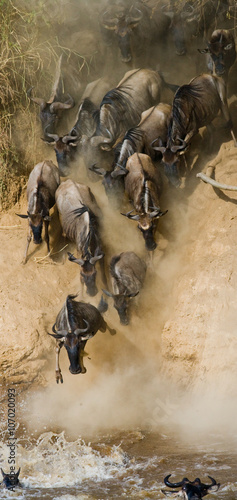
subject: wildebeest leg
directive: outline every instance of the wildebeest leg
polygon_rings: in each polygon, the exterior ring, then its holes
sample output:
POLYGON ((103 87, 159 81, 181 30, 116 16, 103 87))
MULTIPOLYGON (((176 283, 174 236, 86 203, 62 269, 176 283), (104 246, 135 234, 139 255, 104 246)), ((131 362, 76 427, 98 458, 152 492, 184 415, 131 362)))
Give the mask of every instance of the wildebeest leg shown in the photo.
POLYGON ((59 364, 59 356, 62 345, 63 347, 63 342, 61 341, 57 341, 56 348, 55 347, 56 357, 56 372, 55 370, 56 378, 56 382, 58 383, 60 379, 61 384, 62 382, 63 384, 63 379, 61 371, 59 364))
POLYGON ((101 327, 100 330, 102 331, 106 331, 107 328, 108 330, 111 335, 115 335, 116 334, 116 330, 109 327, 108 323, 104 321, 105 326, 105 330, 104 327, 101 327))
POLYGON ((27 260, 27 256, 29 245, 31 241, 32 237, 32 231, 29 225, 29 228, 27 238, 27 242, 26 247, 23 258, 22 263, 23 264, 25 264, 27 260))
POLYGON ((45 220, 44 222, 45 228, 45 239, 47 246, 48 253, 50 253, 49 240, 49 234, 48 230, 49 226, 49 221, 45 220))

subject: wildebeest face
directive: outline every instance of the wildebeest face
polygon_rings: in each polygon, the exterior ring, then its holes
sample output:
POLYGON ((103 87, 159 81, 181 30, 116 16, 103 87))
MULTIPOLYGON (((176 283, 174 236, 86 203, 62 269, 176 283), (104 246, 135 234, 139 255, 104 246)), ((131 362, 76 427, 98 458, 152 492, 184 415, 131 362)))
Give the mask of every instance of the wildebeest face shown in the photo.
POLYGON ((86 368, 84 367, 83 360, 83 354, 85 345, 87 341, 86 340, 82 341, 79 336, 74 333, 68 333, 65 338, 64 343, 65 348, 66 348, 70 363, 69 370, 72 374, 86 373, 86 368))
POLYGON ((145 215, 140 217, 140 219, 138 223, 138 228, 141 232, 145 241, 145 245, 147 250, 152 251, 156 249, 157 245, 154 239, 154 235, 156 227, 156 221, 150 218, 149 219, 149 215, 145 215))
POLYGON ((3 482, 2 482, 6 489, 14 489, 14 487, 19 485, 19 481, 20 467, 17 473, 8 474, 4 473, 3 469, 1 467, 2 478, 3 476, 3 482))
POLYGON ((85 284, 87 294, 91 296, 95 296, 98 292, 98 290, 96 284, 96 278, 97 272, 94 265, 93 265, 88 261, 86 260, 81 267, 80 275, 81 277, 81 282, 85 284))
POLYGON ((117 295, 113 295, 114 302, 114 306, 118 313, 120 319, 120 323, 124 325, 128 325, 129 321, 128 312, 128 303, 129 297, 126 296, 121 294, 122 295, 118 294, 117 295))
POLYGON ((130 62, 132 58, 131 51, 131 39, 132 29, 125 25, 117 29, 116 33, 118 41, 118 45, 121 53, 121 60, 126 63, 130 62))
POLYGON ((33 236, 33 240, 35 244, 41 244, 42 242, 42 232, 43 222, 43 218, 41 214, 28 214, 29 216, 29 224, 32 231, 33 236))
POLYGON ((165 174, 169 180, 175 187, 179 187, 181 182, 179 172, 180 158, 179 153, 175 152, 175 153, 170 150, 172 149, 167 148, 166 149, 163 155, 162 162, 164 166, 164 170, 165 174))
POLYGON ((64 177, 69 175, 71 170, 70 165, 71 162, 75 160, 77 150, 76 146, 78 145, 73 142, 63 142, 61 138, 59 138, 59 139, 55 144, 54 150, 55 150, 60 176, 64 177))
POLYGON ((170 475, 168 475, 164 480, 167 487, 174 488, 182 488, 178 491, 171 491, 161 490, 167 496, 171 496, 183 499, 184 500, 200 500, 209 493, 214 491, 218 491, 220 484, 215 481, 211 476, 207 476, 211 479, 211 484, 207 485, 202 483, 198 477, 193 481, 189 481, 186 477, 181 481, 177 483, 170 483, 169 479, 170 475))

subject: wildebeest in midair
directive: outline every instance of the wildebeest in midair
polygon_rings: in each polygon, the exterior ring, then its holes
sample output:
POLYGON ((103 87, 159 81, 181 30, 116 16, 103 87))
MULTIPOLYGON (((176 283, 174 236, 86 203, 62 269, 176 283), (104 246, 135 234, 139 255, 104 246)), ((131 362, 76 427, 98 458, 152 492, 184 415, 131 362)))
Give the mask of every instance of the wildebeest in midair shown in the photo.
POLYGON ((114 302, 114 306, 118 313, 120 319, 120 323, 124 325, 129 325, 129 305, 130 299, 136 296, 140 291, 144 283, 147 265, 135 252, 127 251, 128 252, 123 252, 118 255, 113 256, 110 262, 110 272, 112 287, 112 293, 107 290, 102 290, 105 294, 113 298, 114 302))
POLYGON ((171 483, 169 480, 171 474, 167 475, 164 480, 165 485, 172 489, 181 488, 179 491, 175 490, 171 491, 167 490, 161 490, 167 496, 171 496, 184 499, 182 500, 199 500, 210 493, 218 491, 220 484, 214 479, 210 476, 208 476, 211 481, 211 484, 203 484, 199 478, 197 478, 193 481, 189 481, 189 479, 184 477, 182 481, 175 483, 171 483))
POLYGON ((66 348, 70 364, 69 370, 73 374, 87 373, 83 361, 84 351, 86 343, 90 339, 96 334, 98 330, 105 332, 107 328, 112 336, 117 332, 110 328, 97 308, 89 303, 73 300, 77 297, 73 295, 68 295, 64 304, 57 316, 56 321, 52 328, 54 334, 48 333, 57 340, 56 347, 56 382, 64 382, 59 364, 59 357, 60 351, 63 346, 66 348))
POLYGON ((79 258, 74 257, 73 254, 69 253, 69 260, 78 264, 81 269, 81 283, 86 285, 87 293, 91 296, 97 295, 98 290, 96 284, 96 262, 99 261, 103 281, 106 286, 106 280, 104 268, 104 254, 102 250, 102 246, 100 236, 99 220, 101 220, 102 214, 93 194, 88 186, 77 183, 70 179, 65 180, 67 181, 62 182, 56 192, 56 202, 62 227, 63 233, 66 237, 75 243, 79 258))
MULTIPOLYGON (((178 89, 174 97, 167 139, 164 143, 158 137, 159 146, 153 146, 155 150, 162 153, 162 161, 164 165, 166 174, 171 183, 177 187, 180 185, 179 165, 180 161, 180 155, 185 153, 192 139, 198 132, 201 127, 206 126, 210 126, 220 110, 226 122, 226 127, 229 127, 236 146, 236 140, 234 135, 232 122, 227 102, 226 85, 222 79, 214 75, 203 74, 191 80, 189 84, 183 85, 178 89)), ((211 134, 213 129, 209 127, 211 134)))
POLYGON ((212 34, 207 44, 207 48, 203 49, 198 49, 200 53, 204 53, 208 55, 208 59, 207 61, 208 67, 211 73, 215 75, 220 76, 226 80, 227 80, 230 69, 234 63, 236 59, 236 53, 235 42, 234 37, 230 30, 220 29, 216 29, 212 34))
POLYGON ((34 97, 32 95, 32 86, 27 92, 27 96, 34 102, 40 106, 40 118, 45 141, 47 138, 47 133, 56 133, 56 127, 58 123, 60 117, 63 110, 71 109, 74 105, 74 99, 68 94, 68 99, 64 102, 62 102, 63 94, 63 87, 61 75, 61 66, 62 56, 60 56, 57 66, 56 72, 56 76, 51 95, 47 102, 44 98, 34 97))
POLYGON ((80 142, 80 152, 85 160, 86 165, 89 169, 95 165, 103 168, 108 162, 108 153, 115 144, 117 142, 122 139, 126 131, 130 128, 138 125, 140 121, 141 113, 160 101, 162 89, 167 85, 172 89, 177 87, 165 82, 161 75, 156 71, 148 69, 137 69, 127 72, 116 88, 109 91, 102 100, 97 119, 97 128, 95 134, 90 138, 83 136, 80 142))
POLYGON ((160 208, 160 196, 162 192, 163 183, 161 174, 158 168, 157 169, 148 155, 135 153, 127 160, 126 169, 121 169, 121 175, 125 175, 125 191, 134 208, 134 209, 125 214, 121 214, 132 220, 138 221, 138 227, 142 234, 145 241, 146 250, 153 251, 157 246, 154 238, 157 222, 159 218, 167 213, 167 210, 163 213, 160 208), (131 213, 135 210, 135 214, 131 213))
POLYGON ((46 132, 47 141, 45 138, 45 140, 49 145, 54 146, 58 165, 61 176, 65 176, 70 175, 71 169, 71 163, 78 157, 78 144, 82 136, 90 137, 94 134, 96 127, 96 122, 94 116, 104 95, 110 88, 110 84, 108 78, 100 78, 95 81, 89 83, 83 93, 78 110, 75 123, 70 131, 62 137, 54 133, 46 132))
POLYGON ((10 472, 9 474, 4 472, 2 468, 1 469, 2 476, 3 478, 2 485, 6 488, 11 491, 15 491, 15 487, 17 486, 17 487, 21 486, 20 482, 19 481, 20 467, 17 472, 12 473, 10 472))
POLYGON ((49 214, 50 209, 55 205, 55 193, 60 183, 60 178, 58 169, 51 160, 46 160, 37 164, 30 173, 27 185, 27 198, 28 202, 27 215, 17 214, 20 218, 27 218, 29 222, 29 229, 27 239, 27 243, 23 259, 23 264, 26 263, 29 245, 33 234, 33 240, 35 244, 40 244, 42 241, 42 229, 44 224, 45 232, 45 239, 47 246, 48 253, 50 253, 49 238, 48 229, 51 218, 49 214))

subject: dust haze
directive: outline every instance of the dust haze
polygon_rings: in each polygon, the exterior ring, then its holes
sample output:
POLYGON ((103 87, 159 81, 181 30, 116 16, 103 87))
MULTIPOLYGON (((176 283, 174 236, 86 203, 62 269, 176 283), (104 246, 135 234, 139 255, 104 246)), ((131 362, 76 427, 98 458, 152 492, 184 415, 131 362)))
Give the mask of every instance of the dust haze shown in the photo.
MULTIPOLYGON (((99 332, 87 343, 84 361, 87 374, 74 376, 69 373, 69 364, 65 349, 61 349, 60 360, 64 383, 57 386, 54 377, 55 363, 54 342, 48 335, 59 311, 68 294, 78 293, 78 298, 98 305, 101 293, 94 298, 87 297, 80 286, 79 267, 67 261, 66 251, 75 249, 71 243, 64 240, 56 223, 57 215, 53 216, 51 235, 54 249, 60 251, 50 263, 36 261, 37 257, 45 257, 46 247, 30 248, 28 264, 23 269, 20 263, 26 241, 26 223, 20 221, 21 230, 11 233, 11 246, 14 250, 14 262, 9 264, 11 272, 3 271, 3 288, 9 291, 8 303, 14 308, 13 321, 27 346, 27 337, 34 340, 35 352, 27 354, 22 350, 23 370, 16 353, 12 358, 12 368, 6 365, 8 376, 19 383, 21 378, 34 382, 22 396, 25 403, 21 413, 22 421, 33 431, 40 433, 46 428, 54 431, 65 429, 72 438, 114 430, 142 428, 174 434, 182 439, 196 442, 198 437, 205 441, 217 432, 228 439, 237 431, 234 415, 237 409, 236 310, 236 198, 234 194, 227 201, 222 199, 209 187, 201 185, 194 175, 205 167, 215 157, 223 140, 228 144, 223 158, 218 164, 218 171, 225 179, 226 166, 233 155, 231 139, 224 130, 216 135, 216 150, 213 155, 204 151, 202 139, 199 135, 189 157, 192 169, 178 191, 164 183, 164 193, 161 198, 161 209, 169 212, 158 222, 156 234, 157 248, 152 256, 145 251, 144 242, 135 222, 121 216, 120 212, 130 207, 128 200, 122 200, 121 209, 116 209, 109 203, 100 179, 96 182, 90 182, 80 159, 72 169, 72 178, 90 186, 103 213, 102 232, 107 266, 112 255, 125 251, 134 251, 147 262, 147 274, 144 287, 136 298, 131 301, 131 320, 129 326, 122 326, 110 298, 105 320, 118 331, 115 336, 99 332), (13 288, 13 276, 19 276, 13 288), (61 253, 64 244, 69 246, 61 253), (41 377, 37 381, 37 370, 41 377)), ((112 88, 132 66, 121 63, 116 46, 108 47, 103 45, 96 20, 105 1, 69 1, 74 16, 62 1, 43 8, 51 27, 51 44, 56 38, 67 57, 71 49, 74 59, 79 52, 79 71, 65 79, 65 93, 73 93, 78 88, 78 99, 75 106, 59 124, 59 133, 66 134, 73 125, 81 95, 87 83, 106 74, 110 78, 112 88), (96 50, 90 37, 77 36, 76 26, 85 32, 94 32, 96 50)), ((152 46, 149 63, 156 69, 160 68, 167 81, 177 84, 188 83, 190 79, 205 70, 205 61, 197 51, 195 39, 186 56, 175 56, 172 40, 169 36, 165 46, 152 46)), ((31 102, 31 130, 28 153, 32 158, 32 166, 46 158, 56 162, 55 153, 51 147, 40 140, 42 134, 38 118, 39 107, 31 102)), ((2 216, 2 225, 14 224, 14 212, 26 213, 27 205, 24 192, 17 208, 2 216)), ((25 117, 20 113, 16 117, 16 138, 19 144, 27 135, 25 117), (25 123, 19 134, 19 125, 25 123)), ((34 93, 48 98, 51 87, 44 88, 43 80, 35 83, 34 93)), ((38 38, 42 44, 46 43, 43 16, 41 11, 39 15, 38 38)), ((1 264, 5 267, 8 255, 7 236, 3 238, 1 264)), ((11 308, 6 305, 4 320, 7 332, 11 330, 11 308)), ((231 183, 237 183, 237 176, 230 161, 231 183)), ((27 10, 32 11, 37 3, 27 1, 27 10)), ((25 1, 14 2, 25 10, 25 1)))

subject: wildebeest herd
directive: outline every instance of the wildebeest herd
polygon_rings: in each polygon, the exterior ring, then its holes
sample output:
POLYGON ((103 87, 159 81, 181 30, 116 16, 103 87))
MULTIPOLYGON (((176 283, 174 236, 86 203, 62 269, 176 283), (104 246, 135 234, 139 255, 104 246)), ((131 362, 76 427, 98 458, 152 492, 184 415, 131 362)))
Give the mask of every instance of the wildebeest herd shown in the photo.
POLYGON ((102 39, 107 47, 117 45, 118 61, 135 64, 137 57, 143 57, 141 67, 127 70, 122 79, 112 88, 108 77, 101 75, 94 81, 87 83, 82 94, 72 96, 63 92, 62 66, 62 54, 58 59, 55 82, 49 99, 34 97, 35 91, 30 87, 26 96, 40 107, 40 117, 43 133, 43 140, 55 149, 57 166, 50 160, 41 161, 33 169, 29 177, 27 188, 28 209, 25 215, 17 214, 28 219, 29 228, 23 262, 26 263, 28 250, 31 239, 37 244, 42 242, 42 229, 44 224, 47 249, 50 255, 50 245, 48 228, 51 220, 50 209, 56 204, 63 235, 74 244, 76 255, 68 251, 68 260, 79 265, 81 282, 89 296, 96 296, 98 289, 97 268, 99 264, 104 293, 97 308, 88 303, 76 301, 70 291, 53 327, 53 335, 57 341, 56 352, 56 381, 63 381, 59 363, 59 353, 62 346, 66 348, 70 362, 70 372, 74 374, 85 373, 83 358, 85 343, 99 330, 109 329, 110 333, 115 333, 107 324, 102 316, 108 307, 105 296, 112 297, 122 325, 129 323, 129 300, 140 292, 145 279, 147 264, 146 259, 157 247, 157 231, 158 219, 168 213, 169 207, 161 207, 161 196, 165 189, 180 186, 183 171, 180 167, 181 156, 190 148, 192 138, 197 134, 200 128, 206 126, 209 132, 211 148, 213 130, 211 124, 221 110, 226 127, 236 143, 227 99, 228 79, 229 72, 235 61, 236 54, 233 30, 219 28, 216 24, 223 19, 223 13, 233 8, 231 2, 214 6, 213 2, 205 1, 202 9, 198 8, 198 2, 182 2, 182 8, 171 2, 148 0, 122 1, 114 0, 107 3, 101 11, 99 20, 102 39), (81 181, 79 163, 83 160, 89 181, 99 181, 100 176, 111 206, 131 221, 136 221, 144 241, 146 253, 144 260, 133 251, 124 251, 113 256, 108 265, 102 234, 101 224, 106 224, 103 212, 90 187, 81 181), (161 44, 167 30, 171 32, 175 53, 185 55, 188 41, 197 33, 203 46, 198 51, 207 55, 207 72, 194 77, 189 83, 180 86, 163 76, 156 63, 152 65, 149 57, 154 39, 161 44), (58 136, 58 121, 76 104, 78 109, 75 121, 64 135, 58 136), (162 100, 167 88, 172 95, 171 104, 162 100), (128 211, 121 210, 125 198, 128 211))
MULTIPOLYGON (((131 65, 117 85, 111 87, 110 79, 101 74, 98 79, 87 84, 82 95, 75 96, 62 94, 61 70, 62 56, 58 61, 55 83, 49 100, 33 96, 34 91, 31 87, 26 95, 39 106, 44 142, 55 148, 57 166, 50 160, 40 161, 33 169, 29 177, 27 192, 28 207, 26 215, 18 215, 28 218, 29 228, 23 262, 27 262, 28 248, 33 235, 34 243, 41 243, 43 224, 49 256, 50 248, 48 227, 51 221, 50 210, 55 204, 58 211, 62 234, 74 244, 76 255, 68 251, 68 260, 79 265, 81 283, 90 297, 96 296, 98 292, 97 266, 100 266, 103 294, 97 308, 87 302, 76 300, 76 296, 69 292, 66 299, 53 324, 51 335, 56 339, 56 382, 64 382, 58 360, 62 346, 66 348, 70 364, 69 370, 73 375, 87 372, 82 360, 86 343, 99 330, 115 333, 102 316, 108 310, 107 297, 111 297, 122 325, 128 325, 130 318, 129 303, 142 289, 145 280, 148 260, 157 247, 157 231, 158 219, 168 213, 169 207, 162 207, 161 196, 165 189, 179 188, 184 173, 181 167, 181 158, 191 146, 192 139, 202 127, 207 126, 211 150, 213 130, 212 122, 221 111, 225 125, 237 145, 227 99, 228 76, 236 58, 234 31, 219 26, 226 12, 232 13, 234 2, 203 2, 202 10, 198 2, 177 2, 158 0, 110 0, 101 11, 99 20, 102 39, 108 50, 116 45, 118 60, 131 65), (100 203, 89 186, 81 182, 79 163, 83 160, 88 179, 94 182, 102 180, 111 208, 132 221, 136 221, 144 241, 144 259, 124 246, 124 251, 116 254, 108 261, 102 235, 101 224, 106 222, 100 203), (169 30, 176 54, 186 56, 188 42, 198 35, 201 45, 199 52, 207 54, 206 72, 194 76, 190 82, 180 86, 162 74, 150 57, 153 41, 161 44, 169 30), (58 135, 58 122, 65 112, 74 106, 78 107, 76 119, 64 135, 58 135), (172 94, 171 103, 163 101, 166 89, 172 94), (127 204, 127 211, 122 210, 122 202, 127 204)), ((185 478, 180 483, 170 483, 168 475, 164 483, 175 491, 163 491, 168 495, 177 494, 177 488, 181 488, 178 496, 187 500, 199 499, 220 487, 212 477, 210 485, 203 484, 198 477, 192 482, 185 478)))

